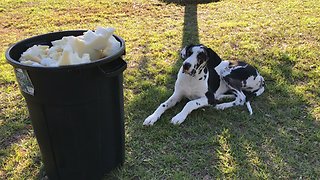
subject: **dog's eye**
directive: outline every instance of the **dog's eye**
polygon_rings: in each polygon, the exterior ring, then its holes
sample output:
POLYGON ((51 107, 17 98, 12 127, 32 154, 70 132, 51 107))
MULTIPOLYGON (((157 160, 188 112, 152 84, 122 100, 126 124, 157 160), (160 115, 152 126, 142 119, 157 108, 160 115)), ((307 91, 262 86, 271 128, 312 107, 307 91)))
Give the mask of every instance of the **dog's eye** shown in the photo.
POLYGON ((198 61, 201 63, 205 61, 206 61, 206 54, 204 52, 200 52, 197 56, 198 61))
POLYGON ((189 48, 186 52, 186 57, 190 57, 192 54, 191 48, 190 50, 189 48))

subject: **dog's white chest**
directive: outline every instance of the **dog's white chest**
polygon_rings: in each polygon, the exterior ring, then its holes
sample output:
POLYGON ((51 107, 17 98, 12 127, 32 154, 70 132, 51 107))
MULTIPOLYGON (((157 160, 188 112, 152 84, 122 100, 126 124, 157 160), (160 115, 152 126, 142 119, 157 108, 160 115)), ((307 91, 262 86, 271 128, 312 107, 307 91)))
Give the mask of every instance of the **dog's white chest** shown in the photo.
POLYGON ((197 99, 204 96, 208 89, 207 84, 207 78, 209 77, 206 77, 206 79, 199 80, 200 76, 198 77, 192 77, 188 75, 184 74, 181 73, 178 78, 176 82, 176 90, 181 93, 190 100, 197 99))

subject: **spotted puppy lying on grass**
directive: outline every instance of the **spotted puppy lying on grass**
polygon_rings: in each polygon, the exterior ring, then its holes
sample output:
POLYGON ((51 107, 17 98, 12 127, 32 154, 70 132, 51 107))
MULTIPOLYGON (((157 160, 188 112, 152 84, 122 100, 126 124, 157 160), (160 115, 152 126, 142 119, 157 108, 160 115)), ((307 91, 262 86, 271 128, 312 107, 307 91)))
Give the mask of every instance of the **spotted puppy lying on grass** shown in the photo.
POLYGON ((192 111, 199 108, 212 105, 217 109, 223 109, 239 105, 246 105, 251 116, 253 112, 249 101, 252 97, 261 95, 264 91, 264 79, 254 67, 244 62, 240 62, 222 61, 220 57, 211 49, 201 44, 199 45, 190 45, 181 50, 181 56, 184 61, 182 66, 179 71, 177 81, 176 79, 174 92, 172 96, 158 107, 153 114, 146 118, 143 124, 146 125, 153 125, 167 109, 172 107, 184 97, 190 99, 181 112, 172 118, 171 123, 176 124, 181 124, 192 111), (224 98, 233 98, 234 101, 217 104, 216 101, 224 98))

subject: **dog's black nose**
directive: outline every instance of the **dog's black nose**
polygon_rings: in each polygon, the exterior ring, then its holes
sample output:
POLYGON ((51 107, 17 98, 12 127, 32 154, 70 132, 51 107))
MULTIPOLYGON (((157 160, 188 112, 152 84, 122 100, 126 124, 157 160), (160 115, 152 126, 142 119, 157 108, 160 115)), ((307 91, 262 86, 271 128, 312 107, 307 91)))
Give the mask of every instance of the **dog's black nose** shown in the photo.
POLYGON ((191 68, 191 64, 187 62, 183 64, 183 70, 187 70, 185 71, 189 70, 190 66, 191 68))

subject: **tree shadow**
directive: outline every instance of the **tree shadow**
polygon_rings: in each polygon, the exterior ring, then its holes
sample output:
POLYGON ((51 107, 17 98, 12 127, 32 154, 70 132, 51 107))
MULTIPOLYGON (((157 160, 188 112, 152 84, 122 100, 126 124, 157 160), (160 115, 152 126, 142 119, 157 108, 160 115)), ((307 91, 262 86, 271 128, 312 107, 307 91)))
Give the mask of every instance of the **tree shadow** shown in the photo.
POLYGON ((198 26, 197 11, 197 4, 186 4, 185 7, 184 21, 183 32, 182 47, 183 47, 189 44, 198 44, 200 43, 199 38, 198 26))
POLYGON ((219 2, 219 0, 160 0, 167 3, 172 3, 180 5, 185 7, 184 19, 183 30, 182 47, 183 47, 189 44, 198 44, 200 43, 199 38, 197 12, 197 5, 200 4, 205 4, 215 2, 219 2))
POLYGON ((218 2, 221 0, 160 0, 163 2, 168 3, 172 3, 185 6, 187 5, 194 4, 194 5, 201 4, 205 4, 214 2, 218 2))

